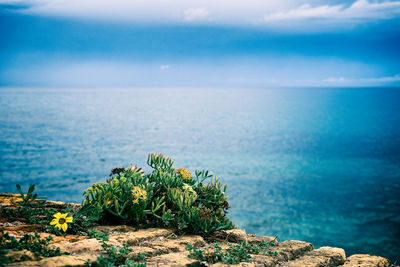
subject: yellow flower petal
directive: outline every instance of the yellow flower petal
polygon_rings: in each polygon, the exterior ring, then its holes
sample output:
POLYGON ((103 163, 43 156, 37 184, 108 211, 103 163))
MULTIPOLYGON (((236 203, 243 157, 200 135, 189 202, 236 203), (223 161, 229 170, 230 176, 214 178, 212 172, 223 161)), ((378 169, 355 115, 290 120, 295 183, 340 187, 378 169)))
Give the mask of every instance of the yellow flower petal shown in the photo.
POLYGON ((61 214, 60 218, 64 218, 65 219, 67 217, 68 213, 63 213, 65 214, 61 214))
POLYGON ((61 225, 60 224, 56 224, 55 227, 57 227, 60 231, 61 229, 61 225))
POLYGON ((68 227, 67 223, 66 223, 62 225, 62 229, 65 233, 68 227))
POLYGON ((59 217, 60 219, 61 213, 59 212, 53 215, 53 216, 58 219, 59 217))
POLYGON ((50 223, 50 225, 54 225, 58 223, 58 219, 53 219, 50 223))
POLYGON ((73 217, 67 217, 66 220, 67 223, 72 223, 73 221, 73 217))

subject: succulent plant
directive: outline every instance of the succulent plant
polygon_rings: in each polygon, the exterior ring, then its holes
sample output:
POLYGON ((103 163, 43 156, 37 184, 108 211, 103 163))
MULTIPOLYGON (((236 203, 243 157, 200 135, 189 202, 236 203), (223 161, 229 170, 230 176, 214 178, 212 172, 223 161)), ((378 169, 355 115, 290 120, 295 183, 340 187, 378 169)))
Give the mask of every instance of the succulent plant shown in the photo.
POLYGON ((195 171, 195 178, 191 175, 190 171, 184 168, 175 169, 173 165, 174 161, 170 158, 166 158, 161 154, 149 154, 147 163, 153 170, 146 175, 139 167, 117 168, 112 171, 114 175, 104 183, 95 183, 82 194, 85 196, 84 205, 96 208, 96 212, 101 214, 99 220, 115 219, 135 223, 146 223, 161 224, 165 226, 172 226, 186 232, 202 234, 207 234, 214 231, 232 229, 234 226, 227 216, 229 206, 225 195, 226 185, 223 187, 217 177, 213 177, 208 171, 195 171), (203 184, 206 179, 210 179, 209 184, 203 184))

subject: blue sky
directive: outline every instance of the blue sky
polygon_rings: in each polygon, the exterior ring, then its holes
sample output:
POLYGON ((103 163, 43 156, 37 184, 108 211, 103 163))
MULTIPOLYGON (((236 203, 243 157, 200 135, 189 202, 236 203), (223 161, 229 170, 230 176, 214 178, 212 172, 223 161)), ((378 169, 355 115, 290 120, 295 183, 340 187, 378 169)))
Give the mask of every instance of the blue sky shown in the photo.
POLYGON ((112 1, 92 0, 0 0, 0 86, 66 87, 190 86, 243 87, 247 86, 264 87, 297 86, 400 86, 400 1, 387 1, 359 0, 355 1, 289 0, 276 1, 260 0, 203 1, 197 0, 116 0, 112 1))

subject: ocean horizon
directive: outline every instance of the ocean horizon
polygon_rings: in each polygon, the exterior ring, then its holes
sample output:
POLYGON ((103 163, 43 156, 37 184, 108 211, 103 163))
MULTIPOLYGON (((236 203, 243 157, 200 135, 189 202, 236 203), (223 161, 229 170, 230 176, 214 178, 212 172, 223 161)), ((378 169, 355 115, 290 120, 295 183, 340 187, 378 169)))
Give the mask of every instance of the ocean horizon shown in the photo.
POLYGON ((191 171, 206 169, 211 171, 227 184, 230 207, 228 216, 243 230, 260 235, 278 236, 278 240, 296 239, 310 242, 317 247, 326 245, 344 248, 348 254, 365 253, 387 257, 393 262, 400 262, 400 88, 391 87, 313 88, 168 88, 104 88, 100 89, 66 88, 0 88, 0 192, 16 192, 15 184, 21 184, 25 192, 30 184, 35 184, 38 195, 53 200, 81 203, 83 191, 95 182, 105 182, 112 168, 133 164, 148 170, 146 160, 149 153, 160 153, 175 159, 175 166, 187 168, 191 171))

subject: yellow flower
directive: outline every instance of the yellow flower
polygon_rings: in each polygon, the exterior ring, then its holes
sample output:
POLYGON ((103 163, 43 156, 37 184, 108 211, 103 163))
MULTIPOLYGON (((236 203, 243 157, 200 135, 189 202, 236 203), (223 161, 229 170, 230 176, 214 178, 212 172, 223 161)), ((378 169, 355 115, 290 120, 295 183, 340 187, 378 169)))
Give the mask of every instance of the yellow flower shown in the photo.
POLYGON ((184 168, 179 168, 173 172, 176 173, 180 175, 181 175, 184 180, 190 180, 191 178, 191 174, 189 170, 184 168))
POLYGON ((145 201, 147 200, 147 194, 146 190, 143 189, 139 186, 134 186, 133 190, 131 190, 133 198, 133 204, 139 204, 139 200, 141 199, 145 201))
POLYGON ((68 223, 72 223, 73 221, 73 217, 67 217, 68 213, 62 214, 59 212, 53 215, 56 218, 54 219, 50 222, 50 225, 54 225, 56 227, 60 230, 62 229, 65 233, 68 227, 68 223))

